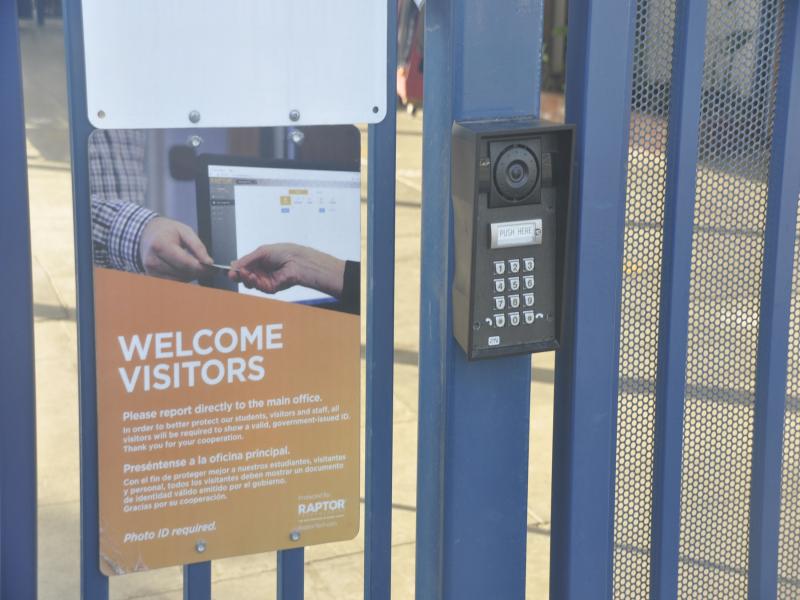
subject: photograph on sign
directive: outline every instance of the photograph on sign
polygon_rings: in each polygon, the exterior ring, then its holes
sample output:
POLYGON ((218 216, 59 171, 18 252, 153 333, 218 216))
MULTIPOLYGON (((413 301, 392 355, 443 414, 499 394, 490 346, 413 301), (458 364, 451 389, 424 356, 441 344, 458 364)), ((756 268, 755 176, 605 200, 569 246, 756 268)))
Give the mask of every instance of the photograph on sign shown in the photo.
POLYGON ((311 0, 172 0, 165 2, 158 0, 81 0, 82 7, 88 119, 95 127, 112 129, 135 128, 232 127, 376 123, 384 120, 387 104, 387 3, 370 0, 340 0, 334 3, 311 0))
POLYGON ((360 136, 355 126, 291 129, 97 130, 89 137, 89 173, 93 244, 100 509, 100 568, 106 575, 116 575, 233 556, 350 539, 357 534, 360 516, 360 136))

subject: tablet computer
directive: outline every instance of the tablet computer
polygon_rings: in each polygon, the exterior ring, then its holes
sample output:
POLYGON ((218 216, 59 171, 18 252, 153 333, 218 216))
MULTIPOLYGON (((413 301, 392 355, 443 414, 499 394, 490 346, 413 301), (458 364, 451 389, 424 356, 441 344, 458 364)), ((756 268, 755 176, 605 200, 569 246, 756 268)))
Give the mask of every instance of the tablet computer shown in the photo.
MULTIPOLYGON (((345 261, 360 262, 360 166, 354 163, 349 169, 340 164, 277 159, 269 160, 209 154, 198 156, 197 189, 198 233, 216 264, 227 265, 266 244, 291 243, 310 247, 345 261)), ((269 295, 231 281, 225 272, 219 271, 202 281, 203 285, 290 302, 324 305, 335 304, 336 299, 318 290, 297 286, 269 295)))

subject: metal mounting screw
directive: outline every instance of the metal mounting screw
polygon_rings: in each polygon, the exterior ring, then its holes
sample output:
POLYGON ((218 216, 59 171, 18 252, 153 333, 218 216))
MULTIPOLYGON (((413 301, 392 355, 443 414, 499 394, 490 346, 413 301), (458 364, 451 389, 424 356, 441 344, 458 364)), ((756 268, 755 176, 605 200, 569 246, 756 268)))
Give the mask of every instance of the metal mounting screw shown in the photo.
POLYGON ((295 109, 290 111, 289 116, 290 120, 294 122, 295 122, 299 121, 300 117, 301 116, 299 111, 295 109))
POLYGON ((98 118, 103 119, 106 117, 106 114, 104 110, 99 110, 97 114, 98 118))
POLYGON ((292 531, 289 536, 291 541, 296 542, 300 540, 301 536, 300 532, 298 531, 292 531))
POLYGON ((194 135, 189 138, 189 143, 192 147, 196 148, 200 146, 203 142, 203 141, 201 137, 197 135, 194 135))
POLYGON ((305 136, 303 131, 297 129, 293 129, 290 134, 290 138, 294 144, 299 145, 303 143, 305 136))
POLYGON ((207 550, 207 545, 205 541, 201 540, 200 540, 196 542, 196 544, 195 548, 198 553, 203 553, 207 550))
POLYGON ((199 122, 201 119, 201 115, 198 110, 194 110, 189 113, 188 117, 190 122, 195 124, 199 122))

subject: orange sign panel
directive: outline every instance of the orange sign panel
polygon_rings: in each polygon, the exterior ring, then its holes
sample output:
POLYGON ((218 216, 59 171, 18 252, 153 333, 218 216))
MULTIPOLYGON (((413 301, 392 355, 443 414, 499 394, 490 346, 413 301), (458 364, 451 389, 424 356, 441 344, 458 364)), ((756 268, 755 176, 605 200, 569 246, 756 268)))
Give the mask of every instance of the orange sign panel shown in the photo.
POLYGON ((355 537, 359 526, 360 329, 357 315, 95 267, 95 296, 100 498, 100 562, 103 573, 113 575, 238 555, 298 547, 355 537))

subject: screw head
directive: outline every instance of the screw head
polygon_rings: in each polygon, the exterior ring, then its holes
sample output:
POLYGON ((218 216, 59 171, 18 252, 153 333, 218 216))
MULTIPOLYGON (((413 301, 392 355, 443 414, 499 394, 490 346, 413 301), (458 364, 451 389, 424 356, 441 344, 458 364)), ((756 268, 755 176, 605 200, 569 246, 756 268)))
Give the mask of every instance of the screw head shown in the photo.
POLYGON ((193 110, 189 113, 188 117, 190 122, 195 124, 199 122, 201 119, 201 115, 198 110, 193 110))
POLYGON ((189 143, 192 147, 196 148, 202 145, 203 141, 201 137, 196 135, 194 135, 189 138, 189 143))
POLYGON ((98 118, 103 119, 106 117, 106 114, 104 110, 99 110, 97 114, 98 118))
POLYGON ((297 129, 293 129, 290 134, 290 138, 292 142, 298 145, 302 144, 304 140, 305 136, 304 132, 297 129))
POLYGON ((301 536, 300 532, 298 531, 292 531, 289 536, 291 541, 296 542, 300 540, 301 536))
POLYGON ((299 110, 294 109, 290 111, 289 116, 290 120, 294 122, 295 122, 299 121, 301 115, 300 114, 299 110))
POLYGON ((200 553, 204 553, 207 549, 207 545, 205 541, 201 540, 197 541, 195 546, 196 552, 200 553))

